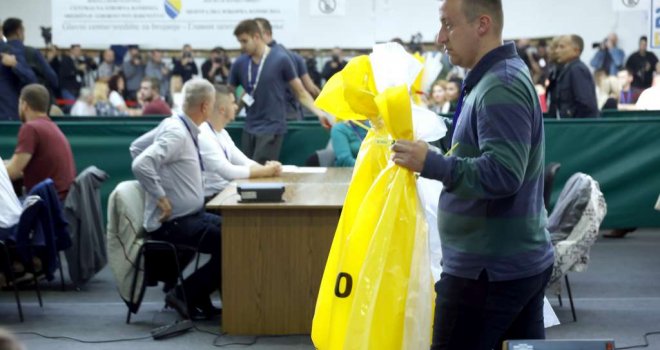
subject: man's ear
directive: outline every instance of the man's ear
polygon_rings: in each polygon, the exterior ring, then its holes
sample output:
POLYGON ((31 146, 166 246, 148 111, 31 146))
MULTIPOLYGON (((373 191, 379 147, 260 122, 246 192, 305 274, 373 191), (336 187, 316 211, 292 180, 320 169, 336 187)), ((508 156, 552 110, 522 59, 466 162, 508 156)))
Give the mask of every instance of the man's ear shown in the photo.
POLYGON ((489 16, 483 15, 479 17, 479 24, 478 31, 479 35, 484 35, 489 32, 490 29, 492 25, 492 20, 489 16))

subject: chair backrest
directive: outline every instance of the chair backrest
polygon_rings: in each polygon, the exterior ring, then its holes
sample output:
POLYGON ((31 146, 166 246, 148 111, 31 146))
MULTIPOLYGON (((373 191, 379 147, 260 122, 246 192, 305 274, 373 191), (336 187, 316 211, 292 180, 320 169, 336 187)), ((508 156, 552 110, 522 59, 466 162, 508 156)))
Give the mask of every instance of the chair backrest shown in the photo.
MULTIPOLYGON (((33 195, 27 197, 24 202, 22 211, 17 225, 16 234, 12 239, 16 242, 16 251, 20 259, 24 264, 30 262, 32 255, 32 251, 31 247, 36 230, 42 230, 38 228, 41 223, 39 219, 45 209, 44 201, 38 196, 33 195)), ((43 246, 44 243, 39 242, 38 245, 43 246)))
POLYGON ((311 166, 330 167, 334 166, 335 162, 335 154, 332 146, 331 139, 327 144, 326 148, 316 151, 306 160, 305 165, 307 166, 311 166))
POLYGON ((104 221, 100 199, 100 188, 108 177, 106 173, 94 166, 89 166, 77 176, 70 189, 64 204, 64 214, 69 226, 73 242, 72 248, 66 251, 66 255, 71 281, 78 286, 90 279, 107 264, 104 221))
POLYGON ((23 208, 18 224, 17 231, 17 236, 29 236, 31 231, 33 230, 38 221, 37 219, 41 212, 44 208, 44 202, 40 197, 36 195, 32 195, 27 197, 24 201, 23 208))
POLYGON ((553 241, 563 240, 571 233, 574 227, 580 219, 584 211, 591 196, 592 187, 591 183, 592 179, 588 175, 580 173, 576 173, 569 178, 561 191, 557 201, 553 210, 549 215, 547 227, 553 237, 553 241))
POLYGON ((553 162, 548 164, 545 168, 544 179, 544 190, 543 194, 545 207, 549 210, 550 205, 550 201, 554 185, 554 181, 555 177, 561 166, 560 163, 553 162))
POLYGON ((577 173, 569 179, 551 216, 552 219, 548 227, 553 235, 551 228, 565 229, 571 227, 570 232, 564 233, 566 237, 560 240, 555 241, 555 264, 551 281, 555 281, 569 271, 581 271, 585 270, 589 260, 590 247, 594 244, 598 236, 600 225, 607 211, 605 200, 597 182, 587 174, 577 173))
POLYGON ((325 149, 316 151, 319 161, 319 166, 324 167, 332 167, 335 163, 335 154, 334 150, 330 147, 325 149))
POLYGON ((108 220, 106 240, 109 264, 116 280, 119 293, 130 309, 136 311, 140 304, 142 295, 131 293, 134 276, 136 276, 137 289, 141 290, 143 281, 143 264, 136 264, 143 242, 144 229, 143 224, 144 201, 145 193, 138 181, 125 181, 118 184, 111 194, 108 203, 108 220))
POLYGON ((144 218, 144 214, 145 192, 139 182, 134 180, 135 181, 125 181, 118 184, 113 192, 115 193, 115 208, 122 217, 130 223, 133 229, 138 236, 142 236, 144 232, 143 224, 144 218))

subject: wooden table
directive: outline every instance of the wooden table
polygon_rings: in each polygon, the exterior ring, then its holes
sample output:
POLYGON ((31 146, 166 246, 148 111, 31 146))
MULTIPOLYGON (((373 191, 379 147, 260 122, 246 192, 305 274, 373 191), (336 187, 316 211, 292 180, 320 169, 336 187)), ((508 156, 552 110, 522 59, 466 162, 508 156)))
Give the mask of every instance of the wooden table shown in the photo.
POLYGON ((322 275, 346 194, 353 168, 328 168, 326 173, 284 173, 280 178, 241 180, 236 182, 281 182, 285 184, 284 203, 238 203, 239 198, 234 182, 207 204, 207 209, 220 212, 223 218, 222 229, 222 274, 223 332, 239 335, 309 334, 322 275))

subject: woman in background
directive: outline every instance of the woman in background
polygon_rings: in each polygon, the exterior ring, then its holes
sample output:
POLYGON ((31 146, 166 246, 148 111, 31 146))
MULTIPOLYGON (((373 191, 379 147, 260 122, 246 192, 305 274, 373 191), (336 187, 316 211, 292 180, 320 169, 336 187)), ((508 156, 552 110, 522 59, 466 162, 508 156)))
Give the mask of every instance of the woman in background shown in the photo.
POLYGON ((438 80, 432 85, 431 90, 431 98, 429 102, 428 109, 438 114, 444 114, 449 113, 450 107, 450 103, 447 98, 446 90, 448 82, 444 80, 438 80))
POLYGON ((109 96, 109 102, 117 109, 127 114, 128 108, 125 101, 124 97, 125 89, 125 80, 122 74, 120 73, 111 76, 108 82, 108 86, 110 91, 109 96))
POLYGON ((93 99, 97 117, 98 116, 111 116, 111 117, 124 115, 121 111, 114 107, 109 101, 108 97, 110 93, 108 83, 101 81, 97 81, 94 85, 93 99))
MULTIPOLYGON (((345 122, 337 123, 331 128, 331 140, 335 155, 335 166, 340 167, 353 167, 362 142, 367 134, 367 131, 353 122, 349 121, 345 122)), ((364 124, 369 126, 368 122, 365 121, 364 124)))

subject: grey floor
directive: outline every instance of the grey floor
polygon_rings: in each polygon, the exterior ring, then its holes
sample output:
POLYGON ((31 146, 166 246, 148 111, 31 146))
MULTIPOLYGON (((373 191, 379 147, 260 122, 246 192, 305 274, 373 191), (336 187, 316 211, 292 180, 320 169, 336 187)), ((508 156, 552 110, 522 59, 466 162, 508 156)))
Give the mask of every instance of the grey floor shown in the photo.
MULTIPOLYGON (((615 340, 618 348, 643 343, 643 333, 660 330, 660 230, 640 230, 623 239, 599 239, 593 249, 588 272, 569 274, 579 321, 574 323, 564 295, 565 307, 558 307, 556 296, 548 296, 563 325, 547 329, 548 339, 579 339, 610 338, 615 340)), ((111 272, 107 268, 79 291, 59 291, 59 280, 44 284, 43 309, 38 306, 34 290, 21 291, 26 322, 19 322, 12 292, 0 292, 0 325, 14 332, 37 332, 44 335, 73 337, 83 340, 104 340, 126 338, 148 337, 150 329, 176 320, 176 313, 163 309, 163 295, 159 288, 149 288, 144 303, 130 325, 124 324, 126 308, 116 292, 111 272)), ((178 337, 157 341, 150 338, 134 341, 113 343, 87 344, 64 339, 46 339, 33 335, 19 334, 21 341, 30 349, 155 349, 212 348, 216 345, 228 349, 314 349, 308 336, 260 338, 219 336, 202 332, 221 332, 219 321, 196 323, 199 329, 178 337)), ((660 336, 652 336, 649 349, 660 349, 660 336)))

